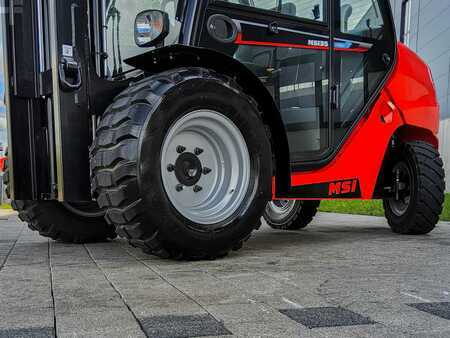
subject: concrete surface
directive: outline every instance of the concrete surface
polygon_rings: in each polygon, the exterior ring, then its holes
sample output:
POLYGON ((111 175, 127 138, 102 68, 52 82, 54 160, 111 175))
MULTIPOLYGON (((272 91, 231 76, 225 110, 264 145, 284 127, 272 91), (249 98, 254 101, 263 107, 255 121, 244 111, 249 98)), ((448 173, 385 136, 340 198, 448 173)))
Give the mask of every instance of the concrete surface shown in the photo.
POLYGON ((97 337, 193 337, 197 336, 298 337, 450 337, 450 224, 444 223, 430 236, 416 237, 393 235, 382 218, 321 214, 312 226, 301 232, 274 231, 266 227, 255 233, 243 250, 222 260, 202 262, 173 262, 146 256, 123 241, 81 246, 63 244, 46 240, 19 223, 13 214, 0 216, 0 337, 97 337))

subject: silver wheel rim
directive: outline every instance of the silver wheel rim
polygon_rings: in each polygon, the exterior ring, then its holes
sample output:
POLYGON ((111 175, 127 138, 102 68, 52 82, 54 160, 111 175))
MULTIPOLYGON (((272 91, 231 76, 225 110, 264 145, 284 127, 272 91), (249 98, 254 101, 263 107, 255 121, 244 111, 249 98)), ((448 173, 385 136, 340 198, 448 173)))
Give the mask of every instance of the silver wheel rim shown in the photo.
POLYGON ((187 114, 173 124, 169 130, 163 143, 161 157, 161 172, 164 188, 171 203, 180 214, 192 222, 203 225, 211 225, 221 223, 232 217, 240 208, 245 200, 250 184, 251 168, 250 157, 245 139, 237 126, 228 118, 222 114, 212 110, 197 110, 187 114))
POLYGON ((277 200, 269 202, 266 208, 266 214, 270 215, 271 221, 275 223, 279 223, 279 222, 283 223, 292 213, 297 206, 298 201, 292 200, 277 200))

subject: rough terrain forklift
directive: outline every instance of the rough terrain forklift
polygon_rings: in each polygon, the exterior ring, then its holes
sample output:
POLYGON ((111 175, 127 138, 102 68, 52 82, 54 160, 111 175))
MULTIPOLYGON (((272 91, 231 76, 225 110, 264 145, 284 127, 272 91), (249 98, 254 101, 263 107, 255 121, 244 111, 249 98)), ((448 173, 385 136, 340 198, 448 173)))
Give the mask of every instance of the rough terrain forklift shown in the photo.
POLYGON ((3 0, 3 27, 6 94, 9 135, 9 157, 6 184, 20 218, 44 236, 72 243, 103 241, 119 235, 151 255, 177 259, 212 259, 224 256, 231 250, 238 250, 260 224, 262 214, 273 228, 292 230, 304 227, 312 220, 322 199, 383 199, 387 220, 396 234, 427 234, 437 225, 442 209, 445 188, 443 164, 438 151, 439 110, 430 69, 412 51, 397 42, 390 6, 387 0, 3 0))

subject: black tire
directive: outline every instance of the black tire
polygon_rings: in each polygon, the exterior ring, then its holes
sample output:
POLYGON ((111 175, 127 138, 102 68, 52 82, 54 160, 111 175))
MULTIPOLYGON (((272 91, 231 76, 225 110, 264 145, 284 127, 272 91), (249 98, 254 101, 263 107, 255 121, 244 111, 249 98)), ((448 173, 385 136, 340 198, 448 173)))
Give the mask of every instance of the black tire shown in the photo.
POLYGON ((291 231, 303 229, 309 225, 317 214, 320 205, 320 201, 280 201, 282 203, 278 205, 276 200, 268 203, 264 214, 264 218, 269 226, 274 229, 291 231))
MULTIPOLYGON (((85 217, 75 214, 73 211, 74 206, 68 206, 56 201, 11 201, 12 206, 19 214, 19 218, 24 222, 28 223, 29 228, 34 231, 38 231, 42 236, 63 242, 80 244, 85 243, 102 242, 117 237, 114 228, 106 222, 103 215, 95 217, 85 217)), ((6 191, 9 198, 9 181, 8 161, 6 161, 3 179, 6 186, 6 191)), ((95 205, 91 205, 85 212, 89 212, 95 205)))
POLYGON ((105 113, 98 127, 96 143, 91 152, 92 186, 100 206, 108 209, 106 217, 110 224, 116 225, 118 235, 127 238, 132 246, 141 248, 144 252, 164 258, 183 259, 212 259, 224 256, 231 250, 238 250, 254 229, 261 225, 260 218, 271 195, 272 161, 271 146, 254 100, 245 95, 233 80, 209 70, 197 68, 184 68, 169 71, 140 81, 119 95, 105 113), (236 214, 217 228, 202 227, 182 216, 169 200, 163 185, 161 170, 161 149, 167 132, 174 122, 197 107, 213 108, 225 115, 239 127, 247 143, 252 163, 251 186, 246 194, 246 200, 236 214))
MULTIPOLYGON (((392 166, 391 170, 395 171, 399 170, 405 172, 404 177, 410 176, 405 186, 406 192, 404 197, 385 199, 383 203, 386 217, 390 226, 395 233, 409 235, 421 235, 430 233, 436 226, 443 210, 443 206, 445 198, 445 175, 443 167, 443 162, 437 149, 426 142, 417 141, 404 144, 398 156, 399 160, 392 166)), ((394 180, 396 175, 393 171, 394 180)))
POLYGON ((31 230, 36 231, 42 236, 67 243, 73 243, 77 244, 103 242, 116 237, 115 229, 107 223, 103 217, 88 218, 76 215, 68 209, 61 203, 54 201, 12 201, 13 209, 19 212, 19 217, 22 221, 26 222, 31 230))

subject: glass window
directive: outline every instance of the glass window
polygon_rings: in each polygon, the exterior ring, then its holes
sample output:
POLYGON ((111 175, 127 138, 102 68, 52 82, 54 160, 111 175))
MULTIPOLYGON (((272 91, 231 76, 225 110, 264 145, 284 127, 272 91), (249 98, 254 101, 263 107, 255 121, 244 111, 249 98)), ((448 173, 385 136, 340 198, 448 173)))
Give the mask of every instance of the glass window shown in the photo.
POLYGON ((382 14, 379 7, 378 1, 374 0, 340 0, 340 28, 341 32, 357 36, 375 39, 381 39, 384 25, 382 14))
POLYGON ((364 44, 368 51, 352 51, 352 49, 336 51, 334 55, 335 65, 340 81, 339 93, 340 99, 340 107, 334 114, 334 143, 339 144, 357 120, 363 108, 373 96, 377 88, 385 76, 389 68, 380 55, 379 50, 387 51, 386 46, 391 46, 389 26, 385 27, 381 10, 386 8, 378 5, 382 2, 375 0, 341 0, 340 26, 343 32, 359 37, 371 38, 375 40, 364 44))
POLYGON ((105 65, 104 76, 114 77, 124 72, 131 70, 131 68, 122 62, 126 59, 144 53, 146 50, 137 46, 134 39, 134 24, 136 15, 145 10, 153 9, 162 10, 169 14, 171 24, 169 36, 166 39, 166 45, 178 42, 181 25, 175 18, 178 0, 103 0, 104 16, 103 20, 105 29, 104 34, 104 52, 106 52, 107 57, 105 61, 105 65))
POLYGON ((329 124, 328 95, 329 72, 328 67, 328 51, 308 49, 286 48, 251 46, 239 46, 233 57, 244 64, 263 81, 279 107, 287 133, 291 158, 292 162, 314 159, 324 153, 329 148, 328 128, 329 124))
POLYGON ((253 7, 268 10, 275 11, 287 15, 296 16, 302 18, 314 20, 319 21, 324 21, 324 0, 230 0, 226 2, 239 4, 253 7))

